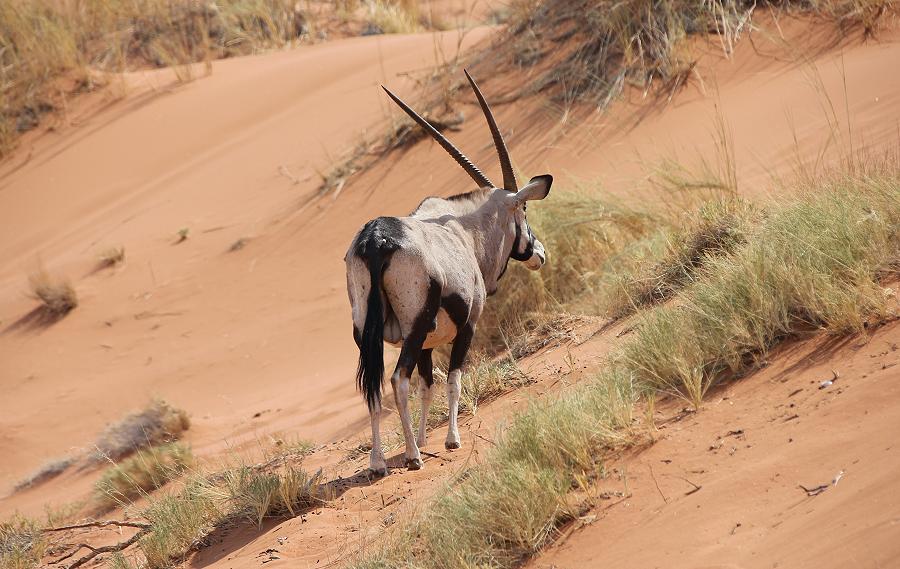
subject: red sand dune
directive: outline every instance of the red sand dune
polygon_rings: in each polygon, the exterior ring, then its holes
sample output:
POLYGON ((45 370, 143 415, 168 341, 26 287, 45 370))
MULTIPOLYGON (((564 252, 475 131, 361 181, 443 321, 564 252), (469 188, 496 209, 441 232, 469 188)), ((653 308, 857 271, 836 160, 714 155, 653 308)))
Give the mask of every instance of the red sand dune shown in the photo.
MULTIPOLYGON (((381 214, 403 215, 428 194, 448 195, 469 189, 465 177, 435 144, 421 143, 353 179, 338 196, 313 200, 320 178, 366 129, 375 133, 396 113, 377 85, 386 82, 404 96, 414 94, 413 82, 403 74, 435 65, 436 45, 453 54, 457 32, 434 35, 382 36, 342 40, 281 53, 216 62, 211 76, 175 86, 165 72, 134 74, 126 98, 78 117, 78 125, 32 140, 0 168, 0 455, 0 512, 40 513, 45 502, 60 505, 85 496, 97 472, 68 473, 35 489, 11 494, 13 484, 50 459, 88 446, 105 425, 158 395, 191 412, 193 425, 187 436, 197 456, 212 459, 231 449, 252 449, 272 435, 309 439, 324 446, 308 462, 347 477, 365 466, 365 458, 341 462, 350 448, 367 435, 368 417, 352 382, 357 357, 351 335, 342 256, 353 234, 365 220, 381 214), (72 280, 82 302, 71 314, 49 327, 33 327, 25 318, 36 304, 27 297, 27 276, 41 265, 72 280), (98 253, 118 244, 126 248, 126 265, 94 272, 98 253), (239 238, 249 238, 244 249, 228 252, 239 238), (187 241, 176 243, 180 228, 190 228, 187 241)), ((785 447, 779 423, 768 421, 792 384, 765 389, 798 354, 780 355, 777 365, 727 391, 729 399, 662 431, 671 435, 645 454, 622 459, 639 471, 657 457, 678 459, 657 469, 662 491, 678 496, 677 467, 733 469, 702 478, 703 491, 659 505, 641 470, 629 505, 600 510, 602 519, 536 561, 535 566, 593 566, 602 552, 614 567, 640 552, 643 566, 698 566, 693 557, 673 558, 679 549, 641 546, 665 538, 686 552, 718 543, 703 554, 712 566, 771 566, 764 546, 785 552, 795 541, 830 564, 839 520, 864 521, 877 498, 886 512, 846 555, 885 544, 898 510, 896 481, 885 475, 895 463, 883 433, 896 431, 897 391, 888 388, 897 368, 869 369, 875 360, 893 366, 895 351, 865 360, 868 348, 896 341, 896 327, 887 327, 864 350, 842 345, 811 369, 784 375, 804 388, 803 405, 828 404, 794 425, 806 446, 785 447), (702 447, 737 424, 724 410, 733 400, 752 447, 727 458, 702 447), (811 392, 806 383, 824 368, 853 357, 846 394, 811 392), (867 475, 848 465, 846 481, 810 502, 798 499, 792 483, 820 482, 857 458, 870 466, 867 475), (766 467, 778 459, 796 463, 791 484, 772 481, 766 467), (831 462, 813 469, 830 445, 826 428, 844 437, 831 462), (742 554, 729 557, 731 523, 742 523, 732 538, 742 554), (778 531, 765 529, 771 515, 785 519, 778 531), (870 500, 851 503, 844 493, 854 491, 870 500)), ((892 36, 829 47, 803 23, 783 23, 784 37, 759 33, 727 59, 713 46, 693 45, 704 54, 698 76, 667 105, 642 102, 636 92, 604 114, 579 107, 561 125, 537 98, 495 108, 510 138, 512 157, 527 175, 553 171, 559 189, 576 180, 601 180, 605 188, 627 198, 646 193, 646 167, 676 156, 690 163, 702 155, 714 162, 717 108, 731 132, 742 193, 759 196, 771 190, 771 175, 789 177, 796 162, 831 161, 851 148, 885 149, 898 143, 896 116, 900 116, 900 77, 892 72, 900 52, 892 36)), ((512 393, 465 421, 464 452, 448 454, 439 447, 420 473, 397 472, 373 486, 351 488, 326 507, 302 518, 235 530, 198 554, 192 564, 259 565, 256 554, 286 535, 283 558, 332 562, 381 532, 388 516, 405 515, 485 445, 471 433, 490 437, 497 420, 525 401, 524 393, 512 393)), ((468 120, 451 137, 495 178, 497 171, 487 130, 469 98, 462 108, 468 120)), ((522 362, 538 381, 527 393, 542 393, 563 374, 558 350, 522 362)), ((573 350, 579 360, 592 367, 614 338, 604 334, 573 350)), ((529 80, 513 72, 480 80, 488 96, 501 80, 529 80)), ((463 48, 488 40, 493 30, 481 27, 463 37, 463 48)))

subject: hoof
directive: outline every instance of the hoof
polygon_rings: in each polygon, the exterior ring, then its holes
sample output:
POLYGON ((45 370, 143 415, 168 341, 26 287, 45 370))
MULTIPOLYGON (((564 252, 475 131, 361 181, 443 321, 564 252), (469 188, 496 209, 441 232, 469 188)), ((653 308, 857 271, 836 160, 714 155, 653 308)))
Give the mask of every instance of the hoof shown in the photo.
POLYGON ((456 441, 449 441, 445 442, 445 448, 448 450, 455 450, 460 448, 460 442, 456 441))
POLYGON ((408 470, 419 470, 423 468, 424 464, 421 458, 416 458, 412 459, 407 459, 406 463, 408 470))
POLYGON ((380 468, 369 468, 368 473, 371 478, 381 478, 385 477, 388 473, 387 467, 380 468))

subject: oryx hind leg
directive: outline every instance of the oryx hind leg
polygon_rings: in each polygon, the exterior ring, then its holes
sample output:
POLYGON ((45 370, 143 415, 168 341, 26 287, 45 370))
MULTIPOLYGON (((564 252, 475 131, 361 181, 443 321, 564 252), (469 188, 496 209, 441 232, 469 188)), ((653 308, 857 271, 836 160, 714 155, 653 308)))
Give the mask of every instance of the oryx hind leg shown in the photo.
POLYGON ((437 313, 440 307, 441 288, 438 282, 430 279, 422 308, 415 318, 404 340, 396 368, 391 378, 396 403, 401 420, 406 448, 406 459, 407 467, 411 470, 417 470, 423 467, 423 463, 417 442, 414 436, 408 402, 409 390, 409 381, 413 371, 419 360, 426 337, 435 327, 437 313))
POLYGON ((419 427, 417 439, 417 443, 419 447, 425 446, 427 439, 426 433, 428 416, 434 393, 432 349, 423 349, 420 354, 418 361, 418 370, 421 377, 419 384, 420 414, 419 427))
POLYGON ((467 354, 469 350, 476 326, 471 323, 467 323, 459 331, 453 343, 450 358, 447 385, 447 395, 449 411, 449 423, 447 436, 444 447, 451 450, 460 448, 460 437, 458 427, 458 416, 462 374, 467 354))

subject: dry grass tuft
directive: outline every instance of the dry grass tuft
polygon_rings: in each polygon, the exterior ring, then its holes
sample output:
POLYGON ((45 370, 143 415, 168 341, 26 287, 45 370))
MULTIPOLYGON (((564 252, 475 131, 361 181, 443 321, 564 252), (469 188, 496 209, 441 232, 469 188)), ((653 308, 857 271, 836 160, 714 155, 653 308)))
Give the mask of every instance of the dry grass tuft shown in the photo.
POLYGON ((294 516, 305 508, 321 503, 321 497, 317 495, 317 490, 322 481, 321 471, 311 475, 292 466, 287 466, 278 471, 263 471, 245 466, 225 472, 225 487, 228 491, 233 516, 246 517, 260 525, 265 517, 287 515, 294 516))
POLYGON ((118 247, 111 247, 99 255, 99 266, 102 268, 115 267, 125 262, 125 249, 122 245, 118 247))
POLYGON ((42 303, 42 308, 47 317, 55 319, 60 318, 78 306, 77 295, 73 286, 68 280, 50 276, 46 271, 42 270, 29 276, 29 286, 32 297, 42 303))
POLYGON ((369 25, 364 34, 378 34, 382 33, 393 34, 397 33, 404 34, 420 31, 418 2, 413 0, 371 0, 366 3, 367 18, 369 25))
POLYGON ((133 455, 107 469, 95 486, 95 496, 98 503, 103 506, 112 507, 129 503, 134 499, 160 488, 179 476, 192 465, 193 459, 190 448, 180 443, 166 443, 138 451, 133 455))
POLYGON ((241 237, 231 244, 228 249, 229 252, 235 252, 240 250, 244 248, 249 242, 250 238, 245 237, 241 237))
MULTIPOLYGON (((160 497, 149 497, 150 505, 141 512, 151 525, 150 533, 139 540, 138 547, 145 563, 137 565, 143 569, 165 569, 183 561, 187 553, 197 546, 216 526, 246 518, 260 524, 265 517, 295 515, 309 506, 320 503, 318 489, 322 481, 321 471, 311 476, 298 467, 287 465, 275 470, 268 470, 257 466, 241 465, 210 476, 196 476, 187 481, 183 489, 176 493, 160 497)), ((123 566, 134 567, 123 557, 119 562, 123 566)))
POLYGON ((46 544, 40 528, 36 522, 17 514, 9 521, 0 523, 0 569, 29 569, 38 566, 46 548, 46 544))
POLYGON ((96 452, 93 460, 118 460, 125 456, 142 448, 169 442, 176 440, 190 427, 190 421, 185 411, 176 408, 162 400, 154 400, 147 408, 127 416, 120 421, 108 427, 95 443, 96 452))

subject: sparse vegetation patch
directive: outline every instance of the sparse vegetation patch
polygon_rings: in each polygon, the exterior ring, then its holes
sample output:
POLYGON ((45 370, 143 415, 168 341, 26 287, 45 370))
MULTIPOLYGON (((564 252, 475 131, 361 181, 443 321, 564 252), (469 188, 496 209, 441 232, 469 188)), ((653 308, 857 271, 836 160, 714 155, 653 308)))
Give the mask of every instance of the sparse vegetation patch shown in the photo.
POLYGON ((0 523, 0 569, 30 569, 37 566, 46 548, 46 542, 37 523, 34 521, 16 514, 10 521, 0 523))
POLYGON ((190 448, 181 443, 174 442, 150 447, 140 451, 107 469, 95 486, 95 494, 99 503, 110 507, 128 503, 132 500, 160 488, 183 473, 192 464, 193 458, 190 448))
POLYGON ((488 458, 452 485, 382 547, 366 552, 352 567, 513 567, 542 546, 558 527, 579 509, 570 492, 602 474, 602 460, 611 448, 632 442, 638 433, 634 415, 634 402, 660 393, 673 394, 697 405, 715 382, 748 371, 780 338, 806 330, 823 329, 836 334, 863 331, 870 320, 877 322, 888 316, 889 296, 879 282, 896 276, 900 262, 900 172, 894 159, 889 163, 850 166, 848 171, 802 182, 798 193, 747 219, 756 225, 727 250, 707 258, 684 287, 674 292, 668 303, 639 312, 634 333, 615 351, 599 375, 556 398, 535 402, 503 429, 488 458))

